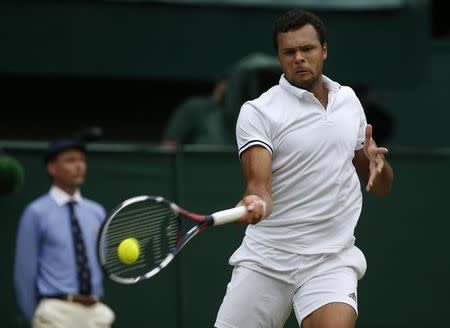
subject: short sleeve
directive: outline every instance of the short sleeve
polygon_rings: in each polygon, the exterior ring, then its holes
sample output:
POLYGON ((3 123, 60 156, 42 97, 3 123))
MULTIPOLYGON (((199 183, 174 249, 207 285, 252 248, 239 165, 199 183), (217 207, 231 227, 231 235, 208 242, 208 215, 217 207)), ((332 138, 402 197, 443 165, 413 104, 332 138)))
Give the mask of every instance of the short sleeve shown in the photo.
POLYGON ((363 146, 365 138, 365 132, 367 124, 366 117, 363 109, 361 105, 360 108, 360 118, 358 135, 358 139, 356 144, 355 151, 357 151, 363 148, 363 146))
POLYGON ((272 156, 273 148, 271 137, 269 123, 261 111, 256 108, 249 103, 245 103, 242 107, 237 121, 236 130, 236 136, 239 153, 239 157, 247 149, 253 146, 258 145, 266 148, 272 156))

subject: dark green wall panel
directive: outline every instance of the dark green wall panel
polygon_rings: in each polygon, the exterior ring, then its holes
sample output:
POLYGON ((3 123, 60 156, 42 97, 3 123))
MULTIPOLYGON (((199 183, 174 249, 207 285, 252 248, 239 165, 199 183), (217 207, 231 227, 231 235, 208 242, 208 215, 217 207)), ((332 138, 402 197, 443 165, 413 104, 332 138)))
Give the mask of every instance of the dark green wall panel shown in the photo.
MULTIPOLYGON (((274 20, 285 9, 236 6, 216 6, 166 5, 159 3, 125 3, 74 1, 51 1, 41 2, 18 0, 0 3, 0 74, 58 76, 100 76, 138 80, 157 80, 211 81, 222 71, 250 53, 261 52, 272 54, 271 31, 274 20)), ((372 87, 382 105, 395 119, 395 129, 388 145, 419 147, 449 147, 450 140, 446 135, 446 122, 450 120, 446 97, 450 78, 450 48, 448 40, 440 45, 434 44, 431 34, 431 19, 427 1, 412 1, 401 9, 381 10, 318 10, 328 29, 329 56, 325 65, 325 73, 343 84, 354 83, 366 83, 372 87)), ((144 102, 134 106, 155 110, 159 106, 144 102)), ((149 100, 154 90, 148 89, 149 100)))
MULTIPOLYGON (((433 151, 401 150, 391 150, 389 157, 395 172, 394 188, 390 196, 383 199, 365 193, 363 213, 356 231, 357 244, 365 253, 368 263, 367 275, 360 282, 359 294, 360 312, 357 327, 447 327, 450 323, 446 315, 450 302, 447 296, 450 292, 450 265, 447 252, 447 233, 450 228, 447 187, 450 183, 450 154, 449 150, 433 151)), ((239 160, 232 148, 217 149, 201 147, 187 147, 182 151, 169 151, 162 148, 129 147, 121 151, 105 150, 101 147, 93 147, 89 155, 89 175, 83 194, 102 202, 108 210, 126 198, 140 194, 161 194, 196 212, 207 213, 235 205, 243 190, 239 160)), ((106 301, 117 313, 117 327, 153 327, 176 328, 211 327, 225 292, 232 271, 227 259, 240 244, 245 227, 231 224, 217 227, 196 236, 164 272, 154 278, 132 286, 125 286, 106 280, 106 301)), ((0 281, 2 293, 0 315, 2 327, 22 327, 23 322, 16 306, 12 280, 12 268, 17 222, 24 205, 48 189, 48 179, 44 173, 39 149, 15 147, 9 146, 4 149, 23 163, 26 174, 24 187, 16 194, 0 198, 3 222, 0 237, 3 254, 1 261, 0 281)), ((292 316, 285 327, 296 328, 295 320, 292 316)))
MULTIPOLYGON (((191 244, 183 250, 182 267, 182 280, 183 307, 182 311, 184 327, 212 327, 216 313, 221 303, 231 272, 231 268, 228 264, 228 259, 232 253, 239 245, 243 235, 244 227, 232 224, 230 225, 216 227, 192 240, 191 244)), ((242 178, 239 161, 235 152, 209 152, 195 151, 191 149, 182 153, 180 169, 180 202, 193 211, 199 211, 203 213, 209 213, 234 206, 239 200, 243 191, 242 178)))
POLYGON ((368 266, 367 272, 360 285, 360 322, 362 327, 447 327, 450 323, 445 313, 450 303, 446 296, 450 291, 450 284, 447 278, 450 274, 450 263, 448 259, 446 242, 450 216, 446 207, 448 200, 448 191, 446 185, 450 184, 450 157, 437 154, 433 156, 401 153, 397 154, 393 153, 391 161, 395 171, 394 187, 391 195, 384 200, 367 194, 365 198, 365 206, 357 231, 357 243, 366 255, 368 266))
MULTIPOLYGON (((0 55, 0 72, 13 73, 52 73, 66 75, 114 76, 136 78, 187 79, 211 79, 244 56, 252 52, 264 52, 272 54, 271 30, 276 17, 286 9, 202 6, 172 6, 157 4, 128 3, 50 2, 33 3, 25 2, 0 4, 0 37, 3 46, 0 55)), ((408 6, 397 10, 359 11, 319 11, 329 31, 329 57, 326 71, 344 81, 352 80, 381 84, 395 85, 399 80, 409 85, 411 78, 425 75, 429 64, 429 54, 426 50, 430 43, 428 35, 428 18, 423 7, 408 6), (398 71, 402 72, 393 81, 392 74, 398 71)))

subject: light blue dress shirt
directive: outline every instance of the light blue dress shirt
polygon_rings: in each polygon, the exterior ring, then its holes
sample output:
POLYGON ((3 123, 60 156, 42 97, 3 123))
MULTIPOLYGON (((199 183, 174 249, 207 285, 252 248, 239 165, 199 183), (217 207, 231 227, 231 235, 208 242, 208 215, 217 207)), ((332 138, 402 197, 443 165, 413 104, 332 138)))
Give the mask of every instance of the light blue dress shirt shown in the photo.
POLYGON ((72 200, 76 202, 75 213, 80 225, 85 244, 91 274, 92 294, 99 297, 103 296, 102 277, 102 272, 97 259, 97 237, 99 229, 105 217, 105 212, 102 206, 95 202, 81 197, 79 191, 72 197, 56 186, 52 186, 49 193, 40 197, 27 206, 21 218, 17 234, 14 275, 14 281, 18 303, 27 319, 31 320, 37 304, 39 296, 62 294, 79 294, 74 245, 70 222, 70 215, 67 203, 72 200))

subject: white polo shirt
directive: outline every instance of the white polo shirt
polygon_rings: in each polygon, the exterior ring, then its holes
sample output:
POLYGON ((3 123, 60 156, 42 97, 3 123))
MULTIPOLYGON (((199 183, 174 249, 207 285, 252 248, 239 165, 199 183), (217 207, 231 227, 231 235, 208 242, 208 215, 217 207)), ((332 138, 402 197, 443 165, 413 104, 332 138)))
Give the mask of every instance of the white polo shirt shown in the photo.
POLYGON ((245 103, 241 109, 237 123, 236 131, 239 155, 251 146, 260 145, 268 149, 272 156, 272 187, 273 209, 271 215, 256 225, 249 225, 246 231, 246 236, 268 246, 291 252, 302 254, 335 253, 354 244, 354 230, 361 212, 362 200, 360 182, 352 162, 355 151, 361 149, 365 134, 366 120, 363 109, 353 90, 349 87, 341 86, 323 75, 324 82, 329 90, 328 103, 326 111, 311 92, 292 86, 282 75, 279 85, 273 87, 256 99, 245 103))

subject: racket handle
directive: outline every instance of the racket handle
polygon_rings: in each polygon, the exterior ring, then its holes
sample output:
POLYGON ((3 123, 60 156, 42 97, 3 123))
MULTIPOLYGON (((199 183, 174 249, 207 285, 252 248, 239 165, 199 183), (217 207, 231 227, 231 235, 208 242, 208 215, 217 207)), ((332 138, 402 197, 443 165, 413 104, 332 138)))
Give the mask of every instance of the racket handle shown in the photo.
POLYGON ((240 206, 238 207, 229 209, 221 211, 214 213, 211 215, 213 219, 213 225, 219 225, 229 223, 237 220, 247 212, 246 207, 244 206, 240 206))

